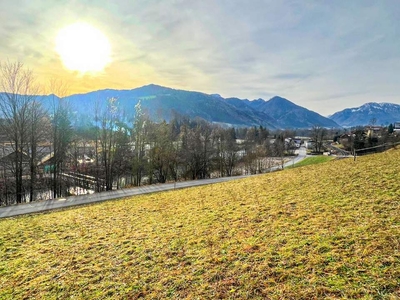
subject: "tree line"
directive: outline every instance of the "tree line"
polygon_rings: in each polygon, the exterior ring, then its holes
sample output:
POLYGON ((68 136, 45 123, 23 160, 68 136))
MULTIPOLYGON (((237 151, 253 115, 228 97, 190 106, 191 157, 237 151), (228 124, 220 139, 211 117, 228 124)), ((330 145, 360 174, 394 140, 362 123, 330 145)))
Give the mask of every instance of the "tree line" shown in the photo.
POLYGON ((135 113, 133 120, 126 120, 124 111, 119 108, 118 98, 99 99, 94 106, 92 114, 88 114, 86 126, 76 127, 72 125, 73 112, 66 99, 67 91, 66 85, 58 81, 51 81, 50 92, 54 95, 50 108, 45 109, 40 100, 41 87, 35 83, 34 74, 20 63, 5 62, 0 64, 0 136, 1 140, 0 159, 0 206, 43 199, 45 193, 47 198, 65 197, 71 193, 71 187, 77 186, 77 179, 85 181, 88 189, 98 192, 120 188, 124 185, 139 186, 143 184, 164 183, 168 181, 201 179, 222 176, 231 176, 246 173, 254 174, 267 171, 271 166, 278 163, 283 165, 283 158, 291 150, 287 138, 295 133, 290 131, 275 132, 274 143, 270 141, 271 133, 260 125, 249 128, 224 128, 201 119, 190 119, 175 113, 168 122, 164 120, 154 120, 143 110, 140 102, 133 108, 135 113))

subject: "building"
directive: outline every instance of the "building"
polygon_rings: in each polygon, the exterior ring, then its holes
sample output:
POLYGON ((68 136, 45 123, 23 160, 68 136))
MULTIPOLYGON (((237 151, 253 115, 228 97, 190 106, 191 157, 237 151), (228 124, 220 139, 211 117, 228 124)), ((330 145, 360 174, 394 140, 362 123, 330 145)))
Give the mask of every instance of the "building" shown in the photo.
POLYGON ((305 145, 306 149, 310 149, 311 150, 315 149, 315 141, 311 140, 307 140, 309 141, 305 141, 305 145))
POLYGON ((382 126, 369 126, 366 128, 367 134, 367 136, 371 138, 372 137, 379 137, 381 136, 384 129, 384 127, 382 126))
POLYGON ((395 133, 396 132, 400 132, 400 122, 395 122, 394 125, 393 129, 395 133))

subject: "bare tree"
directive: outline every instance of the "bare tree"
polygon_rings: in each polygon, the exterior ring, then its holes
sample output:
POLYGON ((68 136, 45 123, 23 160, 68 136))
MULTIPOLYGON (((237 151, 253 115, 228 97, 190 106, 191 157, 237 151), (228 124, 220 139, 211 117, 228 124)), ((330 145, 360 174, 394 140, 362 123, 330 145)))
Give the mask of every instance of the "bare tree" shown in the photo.
POLYGON ((287 146, 286 148, 285 134, 283 133, 282 133, 278 135, 274 142, 273 147, 274 156, 278 157, 280 162, 280 166, 282 170, 283 169, 285 160, 284 160, 287 146))
POLYGON ((25 193, 23 189, 23 176, 27 163, 27 155, 29 152, 29 144, 31 141, 29 136, 32 132, 32 128, 33 112, 37 107, 35 104, 35 99, 38 92, 38 87, 35 83, 32 71, 25 69, 22 63, 18 62, 13 63, 8 61, 0 64, 0 88, 2 92, 0 95, 0 112, 4 120, 1 124, 3 131, 10 143, 14 152, 11 172, 15 175, 15 194, 17 203, 21 203, 25 193))
POLYGON ((152 141, 152 147, 149 152, 149 158, 150 164, 152 171, 151 173, 155 176, 156 180, 161 183, 165 183, 168 177, 170 169, 171 162, 173 159, 173 151, 174 151, 172 137, 170 131, 170 126, 164 121, 154 125, 152 141))
POLYGON ((204 121, 196 121, 194 128, 189 128, 186 126, 182 126, 181 134, 182 144, 180 151, 183 165, 186 170, 186 174, 192 179, 203 179, 210 176, 211 159, 214 151, 214 146, 212 143, 212 126, 204 121))
POLYGON ((132 174, 131 162, 133 157, 132 156, 130 141, 130 137, 129 135, 130 129, 127 124, 122 122, 118 122, 115 129, 116 139, 116 143, 114 159, 113 168, 112 172, 117 184, 117 189, 121 188, 121 177, 127 175, 132 174))
POLYGON ((48 135, 50 127, 49 121, 46 114, 45 110, 42 108, 40 103, 34 100, 30 107, 29 115, 30 119, 29 146, 30 170, 30 174, 29 197, 30 201, 36 200, 36 195, 35 191, 38 187, 37 186, 37 179, 38 157, 40 149, 38 149, 39 143, 49 137, 48 135))
POLYGON ((99 131, 100 113, 101 109, 100 107, 100 103, 99 99, 97 99, 94 105, 94 114, 95 112, 94 119, 95 140, 95 167, 96 187, 95 185, 96 192, 100 192, 103 188, 100 184, 100 173, 99 156, 99 143, 100 135, 99 131))
POLYGON ((236 143, 236 139, 234 127, 230 129, 227 129, 223 131, 222 135, 221 144, 221 153, 220 153, 222 160, 223 165, 224 173, 227 176, 232 176, 235 165, 238 159, 238 146, 236 143))
POLYGON ((320 126, 313 126, 311 134, 311 137, 314 142, 314 149, 316 153, 320 153, 322 149, 323 143, 324 140, 327 133, 327 130, 324 128, 320 126))
POLYGON ((69 145, 72 139, 73 132, 71 124, 71 111, 69 103, 65 98, 67 94, 68 87, 66 83, 58 80, 52 80, 50 83, 50 89, 53 94, 51 111, 50 112, 52 127, 53 162, 52 166, 53 180, 52 184, 53 196, 55 198, 62 196, 62 181, 60 176, 63 171, 69 145))
POLYGON ((109 98, 108 101, 107 106, 105 110, 102 114, 101 121, 101 128, 100 141, 102 161, 103 166, 105 175, 106 190, 112 190, 113 186, 113 170, 117 145, 117 136, 116 132, 117 128, 118 115, 117 98, 109 98))
POLYGON ((142 110, 140 100, 136 106, 135 104, 135 116, 134 120, 132 133, 132 137, 134 144, 134 148, 133 169, 135 184, 136 186, 140 186, 141 184, 146 161, 145 160, 145 151, 147 135, 147 126, 150 120, 144 113, 142 110))

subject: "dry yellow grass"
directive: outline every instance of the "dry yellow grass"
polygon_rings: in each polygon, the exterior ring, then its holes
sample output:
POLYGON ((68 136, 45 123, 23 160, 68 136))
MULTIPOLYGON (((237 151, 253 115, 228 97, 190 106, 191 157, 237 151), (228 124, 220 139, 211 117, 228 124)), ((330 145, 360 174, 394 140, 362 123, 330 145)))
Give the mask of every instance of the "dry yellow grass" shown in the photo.
POLYGON ((138 298, 159 299, 169 298, 206 299, 228 298, 237 299, 398 299, 400 295, 400 177, 400 150, 359 158, 356 162, 348 160, 335 161, 219 184, 170 192, 160 193, 45 214, 0 220, 0 299, 43 299, 134 299, 138 298))

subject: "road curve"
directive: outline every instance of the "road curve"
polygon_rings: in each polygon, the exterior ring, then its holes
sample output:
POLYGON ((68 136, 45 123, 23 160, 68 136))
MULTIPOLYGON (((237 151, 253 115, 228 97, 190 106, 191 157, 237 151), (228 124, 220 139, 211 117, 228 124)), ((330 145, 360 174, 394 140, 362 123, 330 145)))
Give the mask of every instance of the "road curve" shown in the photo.
POLYGON ((303 160, 307 157, 307 151, 305 147, 303 145, 302 147, 297 150, 296 149, 297 156, 293 159, 289 161, 284 164, 284 168, 286 168, 292 166, 297 163, 303 160))

